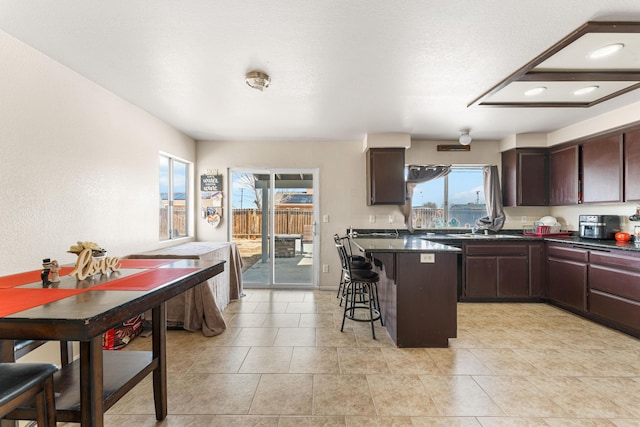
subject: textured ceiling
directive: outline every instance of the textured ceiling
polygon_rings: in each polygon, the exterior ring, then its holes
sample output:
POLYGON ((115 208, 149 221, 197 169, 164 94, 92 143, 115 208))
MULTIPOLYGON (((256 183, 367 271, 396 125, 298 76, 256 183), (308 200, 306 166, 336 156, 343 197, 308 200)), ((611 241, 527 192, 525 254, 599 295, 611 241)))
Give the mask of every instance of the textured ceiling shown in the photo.
POLYGON ((366 133, 405 132, 416 138, 457 139, 461 129, 470 128, 474 139, 499 139, 512 134, 551 131, 640 100, 640 90, 589 108, 504 108, 466 107, 469 103, 587 21, 609 20, 640 21, 639 0, 613 1, 591 0, 482 1, 474 0, 319 0, 227 1, 111 0, 0 0, 0 29, 168 123, 198 140, 361 140, 366 133), (271 75, 271 85, 264 93, 251 89, 243 82, 246 71, 260 69, 271 75))

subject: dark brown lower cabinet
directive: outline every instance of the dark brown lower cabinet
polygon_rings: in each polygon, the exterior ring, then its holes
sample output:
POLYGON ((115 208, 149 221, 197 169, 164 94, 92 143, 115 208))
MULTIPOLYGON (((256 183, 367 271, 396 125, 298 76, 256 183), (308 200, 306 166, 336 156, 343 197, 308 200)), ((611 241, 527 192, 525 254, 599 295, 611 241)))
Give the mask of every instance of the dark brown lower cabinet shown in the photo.
POLYGON ((640 337, 640 253, 615 249, 600 249, 561 243, 549 242, 547 246, 548 288, 548 297, 550 302, 573 311, 598 322, 636 336, 640 337))
POLYGON ((589 251, 585 249, 563 244, 548 244, 547 250, 548 292, 548 298, 553 302, 566 307, 583 313, 587 311, 587 285, 588 255, 589 251))
POLYGON ((589 313, 608 324, 627 330, 640 333, 640 258, 637 254, 620 251, 607 252, 594 251, 590 252, 590 261, 588 274, 589 292, 589 313))
POLYGON ((539 242, 520 242, 516 243, 506 242, 493 242, 489 243, 467 243, 463 244, 464 262, 463 286, 461 300, 472 301, 515 300, 537 298, 541 296, 542 282, 543 277, 541 273, 543 267, 542 262, 543 244, 539 242))
POLYGON ((421 262, 420 253, 377 253, 372 254, 376 261, 376 270, 381 276, 378 286, 379 299, 385 327, 398 347, 448 347, 448 338, 455 338, 457 333, 457 280, 458 252, 435 253, 435 262, 421 262))

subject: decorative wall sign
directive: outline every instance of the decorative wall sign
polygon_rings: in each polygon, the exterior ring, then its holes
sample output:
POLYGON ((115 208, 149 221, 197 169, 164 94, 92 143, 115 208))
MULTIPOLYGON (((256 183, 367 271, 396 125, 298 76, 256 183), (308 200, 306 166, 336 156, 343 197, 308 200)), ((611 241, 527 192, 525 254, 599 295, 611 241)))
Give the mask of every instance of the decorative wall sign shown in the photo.
POLYGON ((222 191, 223 181, 223 175, 210 175, 204 174, 200 176, 201 187, 201 191, 205 192, 222 191))
POLYGON ((215 227, 220 225, 223 215, 223 175, 217 174, 205 174, 201 175, 201 194, 202 216, 207 222, 215 227))

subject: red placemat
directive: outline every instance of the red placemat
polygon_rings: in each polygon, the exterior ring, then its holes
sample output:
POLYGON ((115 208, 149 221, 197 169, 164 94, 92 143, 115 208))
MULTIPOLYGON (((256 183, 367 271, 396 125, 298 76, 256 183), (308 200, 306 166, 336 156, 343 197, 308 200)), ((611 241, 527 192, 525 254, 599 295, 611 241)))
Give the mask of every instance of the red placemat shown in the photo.
POLYGON ((63 289, 41 288, 8 288, 6 289, 0 289, 0 317, 2 317, 52 302, 86 291, 88 289, 63 289))
MULTIPOLYGON (((0 288, 9 288, 13 287, 37 282, 41 282, 41 270, 36 270, 28 272, 21 273, 8 276, 0 277, 0 288)), ((62 267, 59 273, 59 276, 64 276, 69 274, 73 269, 73 267, 62 267)))
POLYGON ((121 268, 138 269, 156 268, 163 265, 177 261, 174 259, 120 259, 121 268))
POLYGON ((128 290, 137 291, 150 290, 179 278, 188 274, 199 270, 199 268, 156 268, 119 279, 91 287, 90 290, 128 290))

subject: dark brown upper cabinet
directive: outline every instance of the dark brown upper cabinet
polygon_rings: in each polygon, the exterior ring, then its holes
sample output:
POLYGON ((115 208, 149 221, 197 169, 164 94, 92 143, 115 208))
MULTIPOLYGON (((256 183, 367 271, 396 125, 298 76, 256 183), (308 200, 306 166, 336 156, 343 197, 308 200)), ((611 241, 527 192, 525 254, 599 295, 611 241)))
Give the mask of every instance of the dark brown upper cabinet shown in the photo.
POLYGON ((372 148, 366 151, 367 195, 367 205, 404 205, 406 196, 405 171, 405 148, 372 148))
POLYGON ((548 150, 544 148, 518 148, 502 152, 502 158, 503 202, 504 206, 545 206, 549 205, 548 188, 548 150))
POLYGON ((640 129, 628 132, 624 134, 624 149, 625 191, 625 201, 636 201, 640 200, 640 129))
POLYGON ((579 186, 579 145, 572 146, 549 151, 549 202, 551 206, 571 205, 580 203, 579 186))
POLYGON ((584 203, 603 202, 623 202, 623 138, 621 133, 613 136, 602 137, 582 144, 582 178, 583 190, 582 194, 584 203))

